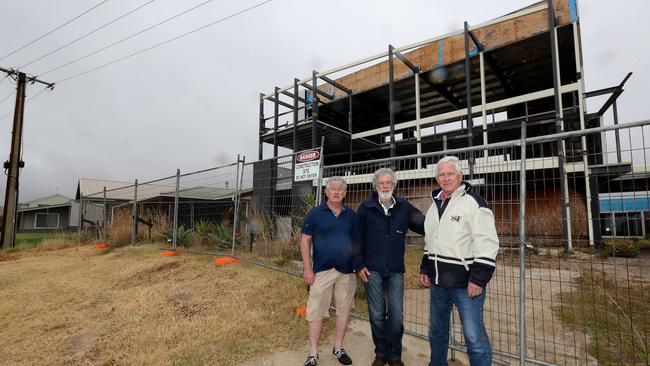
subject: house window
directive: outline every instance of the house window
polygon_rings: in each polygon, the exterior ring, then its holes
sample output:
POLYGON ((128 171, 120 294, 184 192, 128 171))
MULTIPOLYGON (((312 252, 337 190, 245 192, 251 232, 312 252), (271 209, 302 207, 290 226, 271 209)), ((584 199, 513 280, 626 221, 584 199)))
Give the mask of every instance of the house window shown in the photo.
POLYGON ((34 228, 37 229, 57 229, 59 226, 59 213, 36 213, 36 218, 34 228))
POLYGON ((616 231, 616 236, 643 236, 642 231, 642 221, 640 212, 625 212, 621 213, 614 213, 614 224, 616 231))
POLYGON ((600 215, 601 220, 600 221, 601 234, 604 236, 615 236, 612 215, 611 213, 606 213, 600 215))

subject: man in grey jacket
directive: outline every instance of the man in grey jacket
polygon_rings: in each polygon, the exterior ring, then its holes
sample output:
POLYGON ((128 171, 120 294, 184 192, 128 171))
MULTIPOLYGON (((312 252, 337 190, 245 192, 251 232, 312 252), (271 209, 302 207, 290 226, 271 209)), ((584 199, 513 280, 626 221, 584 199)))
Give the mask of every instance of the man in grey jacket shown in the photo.
POLYGON ((476 366, 490 365, 492 360, 492 351, 483 320, 483 310, 486 294, 485 289, 495 270, 495 261, 499 246, 493 214, 484 198, 471 191, 471 184, 462 181, 463 175, 458 158, 449 156, 439 159, 435 169, 435 176, 440 188, 432 192, 433 203, 427 213, 425 221, 425 247, 420 270, 420 280, 423 285, 430 288, 430 305, 429 338, 431 349, 431 356, 429 366, 447 366, 447 355, 449 339, 449 326, 452 304, 455 304, 459 312, 471 365, 476 366))

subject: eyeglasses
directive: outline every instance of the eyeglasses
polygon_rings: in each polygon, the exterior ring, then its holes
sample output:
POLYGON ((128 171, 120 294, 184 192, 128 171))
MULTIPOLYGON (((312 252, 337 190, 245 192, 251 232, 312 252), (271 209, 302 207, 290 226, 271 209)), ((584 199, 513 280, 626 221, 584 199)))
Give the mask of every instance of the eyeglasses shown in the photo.
POLYGON ((346 191, 346 188, 335 188, 327 187, 326 189, 331 192, 341 192, 341 193, 346 191))
POLYGON ((455 172, 450 172, 446 173, 441 173, 436 176, 436 178, 440 179, 445 178, 452 178, 458 176, 459 174, 455 172))

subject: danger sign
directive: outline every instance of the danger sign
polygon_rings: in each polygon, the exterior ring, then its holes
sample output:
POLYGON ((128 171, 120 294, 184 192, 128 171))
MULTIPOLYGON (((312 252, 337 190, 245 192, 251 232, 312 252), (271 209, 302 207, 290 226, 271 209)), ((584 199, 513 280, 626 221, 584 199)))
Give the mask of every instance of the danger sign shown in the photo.
POLYGON ((320 171, 320 151, 308 151, 298 154, 296 157, 296 161, 294 175, 294 182, 313 180, 314 179, 318 179, 320 171))

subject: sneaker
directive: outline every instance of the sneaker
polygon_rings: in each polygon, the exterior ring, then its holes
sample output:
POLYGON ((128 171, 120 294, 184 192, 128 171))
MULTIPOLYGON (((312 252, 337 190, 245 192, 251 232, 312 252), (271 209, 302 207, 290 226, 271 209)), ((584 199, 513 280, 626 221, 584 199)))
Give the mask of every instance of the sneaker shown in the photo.
POLYGON ((319 357, 318 355, 314 356, 309 355, 303 366, 315 366, 319 364, 319 357))
POLYGON ((388 363, 389 366, 405 366, 403 362, 400 360, 389 360, 388 363))
POLYGON ((339 349, 333 348, 332 352, 334 356, 341 364, 345 365, 349 365, 353 364, 351 359, 344 349, 345 348, 341 348, 339 349))
POLYGON ((385 365, 387 361, 382 357, 375 357, 374 361, 372 362, 371 366, 383 366, 385 365))

